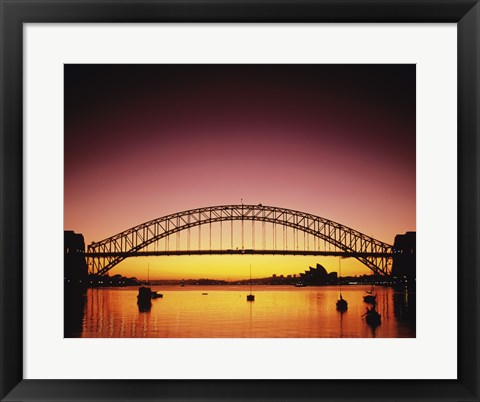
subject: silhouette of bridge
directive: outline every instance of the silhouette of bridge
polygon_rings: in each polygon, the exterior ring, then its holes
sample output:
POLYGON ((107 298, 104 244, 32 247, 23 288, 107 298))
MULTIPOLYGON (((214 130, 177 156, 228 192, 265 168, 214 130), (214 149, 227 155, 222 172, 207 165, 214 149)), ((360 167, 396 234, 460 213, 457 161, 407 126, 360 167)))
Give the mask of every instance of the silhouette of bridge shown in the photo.
POLYGON ((377 275, 389 275, 391 270, 392 246, 339 223, 314 215, 294 210, 270 206, 241 204, 206 207, 188 210, 164 216, 138 225, 98 242, 94 242, 88 245, 86 255, 90 274, 103 275, 128 257, 174 255, 233 255, 240 254, 263 255, 309 255, 350 257, 358 259, 377 275), (219 247, 212 247, 212 225, 219 225, 219 237, 216 242, 219 247), (202 246, 202 236, 201 229, 206 226, 208 231, 208 247, 202 246), (198 248, 191 247, 192 228, 196 228, 197 235, 193 234, 198 243, 198 248), (186 249, 180 249, 180 233, 186 234, 186 249), (224 232, 229 232, 229 247, 224 247, 224 232), (258 227, 255 229, 255 222, 261 222, 260 234, 261 242, 258 241, 258 227), (164 250, 157 250, 160 240, 164 241, 164 250), (251 225, 251 236, 247 239, 245 232, 251 225), (234 223, 242 225, 234 231, 234 223), (226 222, 230 222, 229 228, 224 228, 226 222), (175 248, 171 249, 170 244, 175 242, 175 248), (267 223, 271 229, 267 234, 267 223), (174 236, 176 241, 169 241, 174 236), (235 233, 237 237, 234 243, 235 233))

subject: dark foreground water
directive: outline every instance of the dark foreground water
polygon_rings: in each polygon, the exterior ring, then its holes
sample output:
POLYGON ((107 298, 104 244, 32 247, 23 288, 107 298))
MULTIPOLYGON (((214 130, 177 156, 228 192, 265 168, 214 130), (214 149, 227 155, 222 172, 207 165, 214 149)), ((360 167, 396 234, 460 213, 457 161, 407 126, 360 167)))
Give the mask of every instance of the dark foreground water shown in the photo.
POLYGON ((373 292, 377 295, 377 310, 381 315, 381 324, 373 327, 366 323, 364 315, 367 305, 362 298, 370 288, 365 286, 348 286, 342 289, 343 296, 348 302, 348 311, 341 313, 335 309, 339 293, 337 287, 313 287, 297 288, 289 286, 254 286, 255 302, 246 302, 249 286, 152 286, 152 290, 159 290, 165 297, 153 301, 149 311, 141 311, 137 304, 138 287, 88 289, 83 297, 77 297, 66 306, 65 337, 130 338, 146 337, 173 338, 219 338, 262 337, 266 338, 341 337, 363 338, 370 337, 415 337, 415 294, 396 292, 392 288, 376 287, 373 292))

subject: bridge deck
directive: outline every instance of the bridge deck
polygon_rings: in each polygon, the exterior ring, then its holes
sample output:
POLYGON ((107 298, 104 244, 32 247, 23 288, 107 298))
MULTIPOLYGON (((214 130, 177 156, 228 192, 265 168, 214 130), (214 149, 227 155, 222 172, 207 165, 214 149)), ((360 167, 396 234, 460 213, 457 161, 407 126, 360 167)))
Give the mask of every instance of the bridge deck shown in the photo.
POLYGON ((85 257, 130 257, 163 256, 201 255, 287 255, 320 256, 328 256, 349 258, 364 257, 392 257, 392 253, 371 253, 331 251, 299 250, 265 250, 243 249, 229 249, 225 250, 176 250, 154 251, 119 252, 107 252, 103 253, 99 252, 93 253, 94 252, 85 253, 85 257))

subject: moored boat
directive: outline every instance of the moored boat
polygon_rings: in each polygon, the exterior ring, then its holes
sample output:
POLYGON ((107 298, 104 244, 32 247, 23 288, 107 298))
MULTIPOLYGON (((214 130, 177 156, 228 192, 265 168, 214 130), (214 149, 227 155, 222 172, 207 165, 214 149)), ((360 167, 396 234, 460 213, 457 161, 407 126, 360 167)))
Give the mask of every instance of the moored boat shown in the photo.
POLYGON ((372 304, 376 304, 376 295, 367 295, 362 297, 365 303, 372 304))
POLYGON ((346 311, 348 308, 348 302, 344 299, 343 298, 341 294, 340 293, 340 298, 336 303, 336 307, 338 311, 346 311))

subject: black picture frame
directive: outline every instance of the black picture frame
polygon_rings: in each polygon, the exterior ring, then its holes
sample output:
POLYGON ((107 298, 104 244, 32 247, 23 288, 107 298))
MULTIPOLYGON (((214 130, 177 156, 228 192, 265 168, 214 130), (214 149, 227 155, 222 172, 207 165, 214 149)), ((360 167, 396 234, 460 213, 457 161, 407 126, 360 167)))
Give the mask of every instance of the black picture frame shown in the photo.
POLYGON ((1 313, 0 344, 0 397, 2 401, 204 401, 297 401, 304 400, 381 401, 433 401, 479 401, 479 179, 480 150, 479 145, 480 6, 478 0, 335 0, 195 0, 70 0, 0 0, 1 24, 1 146, 0 183, 1 187, 0 290, 1 313), (458 380, 208 380, 29 380, 23 379, 23 170, 23 23, 49 23, 208 22, 245 22, 264 23, 361 22, 456 23, 458 31, 458 326, 458 380))

